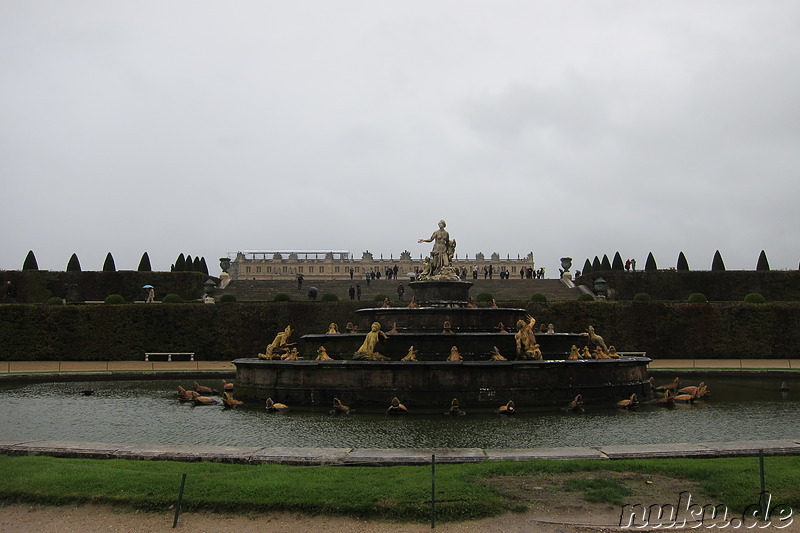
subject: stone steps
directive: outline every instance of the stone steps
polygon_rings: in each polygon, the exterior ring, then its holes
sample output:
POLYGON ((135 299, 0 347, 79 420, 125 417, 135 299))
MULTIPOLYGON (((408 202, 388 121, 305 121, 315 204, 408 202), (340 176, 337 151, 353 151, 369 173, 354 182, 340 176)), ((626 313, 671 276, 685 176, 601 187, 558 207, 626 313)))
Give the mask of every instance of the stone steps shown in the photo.
MULTIPOLYGON (((319 292, 318 300, 324 293, 333 293, 341 300, 349 299, 348 290, 351 285, 360 284, 362 291, 362 300, 371 301, 382 295, 393 301, 397 300, 397 287, 401 283, 406 287, 404 300, 409 300, 413 294, 406 280, 397 281, 381 279, 372 281, 368 284, 363 280, 323 280, 305 281, 299 291, 295 280, 264 281, 246 280, 232 281, 226 289, 218 291, 216 295, 231 294, 235 295, 238 301, 272 301, 277 294, 285 293, 294 301, 303 301, 308 299, 307 293, 310 287, 315 286, 319 292)), ((480 293, 489 293, 496 301, 528 301, 534 293, 541 293, 550 301, 576 300, 581 293, 577 288, 566 288, 559 279, 530 280, 512 279, 482 279, 467 280, 474 284, 469 293, 475 299, 480 293)))

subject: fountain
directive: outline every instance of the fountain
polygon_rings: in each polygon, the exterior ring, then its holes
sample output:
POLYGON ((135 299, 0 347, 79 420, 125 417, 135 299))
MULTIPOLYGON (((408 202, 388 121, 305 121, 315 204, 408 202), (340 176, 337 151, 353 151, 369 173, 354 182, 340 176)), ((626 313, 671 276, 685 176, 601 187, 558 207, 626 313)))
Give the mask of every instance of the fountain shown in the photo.
POLYGON ((460 405, 475 408, 496 408, 512 399, 518 408, 565 404, 580 393, 586 401, 611 401, 637 394, 641 397, 649 395, 646 357, 625 357, 602 359, 569 359, 572 346, 605 345, 599 336, 576 333, 533 333, 534 320, 523 308, 477 307, 469 296, 470 282, 462 281, 450 265, 456 245, 445 229, 445 221, 439 221, 439 229, 429 238, 418 242, 434 242, 433 249, 416 281, 409 283, 414 295, 408 307, 384 307, 359 309, 357 322, 369 324, 369 331, 303 335, 299 354, 313 354, 322 346, 330 359, 304 360, 286 347, 280 359, 280 339, 276 338, 269 353, 260 358, 237 359, 236 397, 261 401, 271 396, 291 405, 330 406, 334 398, 359 409, 386 408, 393 397, 399 397, 410 409, 447 408, 456 397, 460 405))

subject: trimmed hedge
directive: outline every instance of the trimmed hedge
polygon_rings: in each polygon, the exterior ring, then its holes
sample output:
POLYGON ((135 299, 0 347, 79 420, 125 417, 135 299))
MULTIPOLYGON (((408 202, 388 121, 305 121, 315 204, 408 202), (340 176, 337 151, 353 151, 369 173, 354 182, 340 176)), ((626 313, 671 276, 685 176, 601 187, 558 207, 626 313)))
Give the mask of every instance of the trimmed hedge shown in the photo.
MULTIPOLYGON (((321 305, 317 302, 259 303, 232 303, 225 305, 82 305, 78 306, 18 305, 0 305, 0 338, 4 338, 3 360, 141 360, 145 352, 193 351, 199 360, 230 360, 242 357, 253 357, 289 324, 294 331, 291 341, 300 342, 300 350, 310 356, 319 346, 304 347, 300 339, 304 334, 325 333, 330 323, 356 322, 360 331, 368 331, 368 323, 358 323, 357 309, 375 304, 347 300, 321 305)), ((800 303, 770 302, 759 305, 736 303, 697 305, 684 303, 642 302, 627 303, 566 301, 543 304, 528 303, 524 306, 541 324, 554 323, 557 332, 584 332, 592 324, 605 341, 621 351, 646 351, 651 358, 784 358, 793 356, 800 341, 800 303)))

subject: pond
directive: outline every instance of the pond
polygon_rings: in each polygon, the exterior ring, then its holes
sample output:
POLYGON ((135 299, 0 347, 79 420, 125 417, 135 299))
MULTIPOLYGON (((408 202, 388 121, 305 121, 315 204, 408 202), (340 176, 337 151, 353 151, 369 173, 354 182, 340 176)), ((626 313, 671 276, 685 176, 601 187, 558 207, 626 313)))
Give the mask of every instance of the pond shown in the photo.
MULTIPOLYGON (((308 410, 292 409, 288 413, 270 414, 261 405, 227 409, 220 406, 198 406, 177 401, 177 385, 191 389, 192 380, 122 381, 19 384, 0 386, 0 425, 3 429, 3 440, 54 440, 141 444, 371 448, 438 447, 515 448, 707 442, 797 438, 794 422, 800 418, 800 379, 682 376, 685 385, 706 381, 712 396, 693 404, 676 404, 672 409, 645 403, 635 410, 622 410, 612 405, 588 406, 583 414, 559 409, 520 411, 514 417, 503 417, 491 412, 476 412, 463 405, 467 416, 451 417, 442 415, 449 406, 443 404, 441 412, 415 412, 403 417, 390 417, 382 413, 356 412, 349 416, 331 416, 327 409, 308 410), (778 390, 784 380, 791 391, 778 390), (83 395, 84 390, 93 390, 93 395, 83 395)), ((220 380, 204 380, 204 384, 218 388, 220 380)), ((670 379, 657 379, 657 383, 667 383, 670 379)))

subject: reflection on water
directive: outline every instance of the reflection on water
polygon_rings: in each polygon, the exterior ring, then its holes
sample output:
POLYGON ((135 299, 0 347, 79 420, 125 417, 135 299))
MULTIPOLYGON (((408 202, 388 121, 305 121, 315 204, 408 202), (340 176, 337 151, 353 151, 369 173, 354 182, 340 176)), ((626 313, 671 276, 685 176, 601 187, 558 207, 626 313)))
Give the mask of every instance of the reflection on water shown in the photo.
MULTIPOLYGON (((681 379, 686 385, 705 380, 713 396, 695 404, 678 404, 671 408, 643 404, 638 410, 628 411, 609 406, 588 406, 586 412, 578 414, 557 410, 520 411, 513 417, 501 417, 493 413, 472 411, 462 404, 467 416, 453 418, 442 415, 450 405, 443 405, 441 412, 414 413, 412 398, 402 398, 413 412, 407 417, 388 417, 381 413, 358 412, 349 416, 330 416, 327 409, 312 411, 295 409, 283 414, 269 414, 260 406, 232 409, 217 406, 196 406, 176 401, 177 386, 191 387, 191 381, 124 381, 29 384, 1 388, 0 426, 3 430, 2 440, 51 440, 202 445, 335 447, 455 447, 510 448, 606 445, 797 438, 793 421, 800 419, 800 379, 692 378, 681 379), (782 381, 786 381, 791 392, 778 391, 782 381), (83 390, 94 390, 93 395, 83 395, 83 390)), ((672 381, 660 378, 657 383, 672 381)), ((207 385, 217 386, 218 380, 207 385)))

